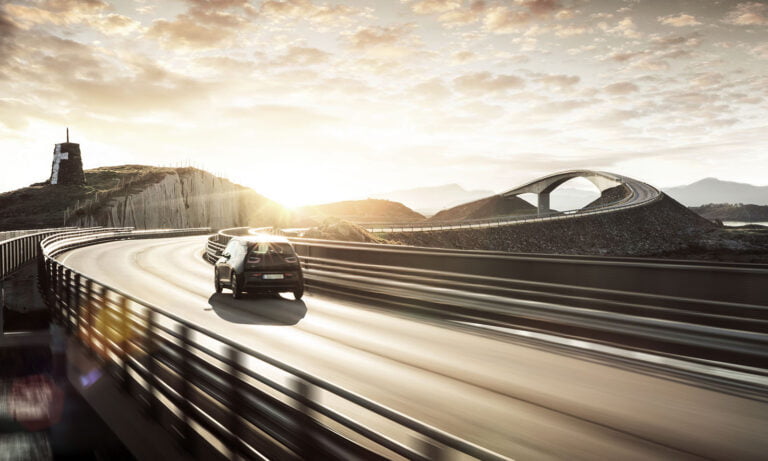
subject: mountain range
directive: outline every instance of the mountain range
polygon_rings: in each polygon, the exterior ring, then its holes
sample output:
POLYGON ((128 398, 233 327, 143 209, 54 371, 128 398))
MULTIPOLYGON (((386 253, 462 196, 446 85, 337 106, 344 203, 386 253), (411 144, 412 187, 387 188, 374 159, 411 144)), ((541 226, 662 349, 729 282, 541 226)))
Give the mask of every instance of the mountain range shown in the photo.
POLYGON ((661 189, 667 194, 676 200, 689 207, 700 206, 708 204, 720 204, 725 203, 740 204, 768 205, 768 186, 755 186, 750 184, 726 181, 713 178, 706 178, 688 185, 661 189))
POLYGON ((458 205, 494 195, 494 191, 488 190, 467 190, 457 184, 449 184, 440 186, 422 187, 402 190, 398 190, 382 193, 370 195, 370 198, 383 199, 399 202, 416 211, 426 215, 430 215, 434 214, 438 211, 458 205))

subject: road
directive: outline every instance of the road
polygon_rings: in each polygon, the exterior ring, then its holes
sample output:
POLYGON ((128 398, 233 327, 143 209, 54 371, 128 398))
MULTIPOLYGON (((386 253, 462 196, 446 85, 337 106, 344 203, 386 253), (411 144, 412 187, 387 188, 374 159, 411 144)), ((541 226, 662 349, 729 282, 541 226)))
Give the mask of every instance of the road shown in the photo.
POLYGON ((768 403, 715 391, 611 365, 603 361, 591 361, 517 343, 497 335, 483 335, 450 326, 443 326, 353 302, 311 293, 298 303, 287 294, 280 298, 253 296, 237 302, 227 294, 213 294, 212 267, 201 259, 205 236, 166 239, 117 241, 74 250, 59 256, 68 266, 198 324, 427 423, 515 459, 761 459, 768 451, 768 403))

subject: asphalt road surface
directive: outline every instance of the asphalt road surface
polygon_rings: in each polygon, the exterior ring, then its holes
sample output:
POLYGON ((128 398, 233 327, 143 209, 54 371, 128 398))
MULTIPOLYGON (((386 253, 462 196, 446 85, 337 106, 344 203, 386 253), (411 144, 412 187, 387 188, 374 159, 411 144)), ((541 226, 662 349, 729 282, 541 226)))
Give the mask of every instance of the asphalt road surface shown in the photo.
POLYGON ((516 459, 764 459, 768 449, 768 403, 636 371, 524 345, 497 335, 486 335, 389 313, 384 309, 334 297, 310 293, 300 302, 287 293, 280 297, 252 296, 236 302, 227 291, 217 296, 212 287, 213 268, 201 258, 206 236, 164 239, 117 241, 74 250, 58 257, 71 267, 186 319, 457 436, 516 459))

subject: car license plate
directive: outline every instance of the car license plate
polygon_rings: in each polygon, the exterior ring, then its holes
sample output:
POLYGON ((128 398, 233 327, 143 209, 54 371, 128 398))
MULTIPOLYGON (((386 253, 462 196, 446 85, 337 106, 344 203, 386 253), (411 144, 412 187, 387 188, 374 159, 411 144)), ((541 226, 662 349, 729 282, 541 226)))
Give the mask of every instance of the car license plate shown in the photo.
POLYGON ((264 274, 263 277, 265 279, 283 279, 285 275, 281 274, 264 274))

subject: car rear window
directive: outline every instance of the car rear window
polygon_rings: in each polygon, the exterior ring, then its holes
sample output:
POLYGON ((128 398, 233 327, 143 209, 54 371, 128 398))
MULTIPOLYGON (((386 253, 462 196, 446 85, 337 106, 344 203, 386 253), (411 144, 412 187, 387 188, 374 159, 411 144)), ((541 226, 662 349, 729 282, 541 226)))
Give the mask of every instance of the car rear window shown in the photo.
POLYGON ((262 242, 254 245, 251 250, 251 254, 266 254, 270 249, 281 255, 293 255, 294 253, 293 249, 290 244, 286 243, 268 242, 262 242))

